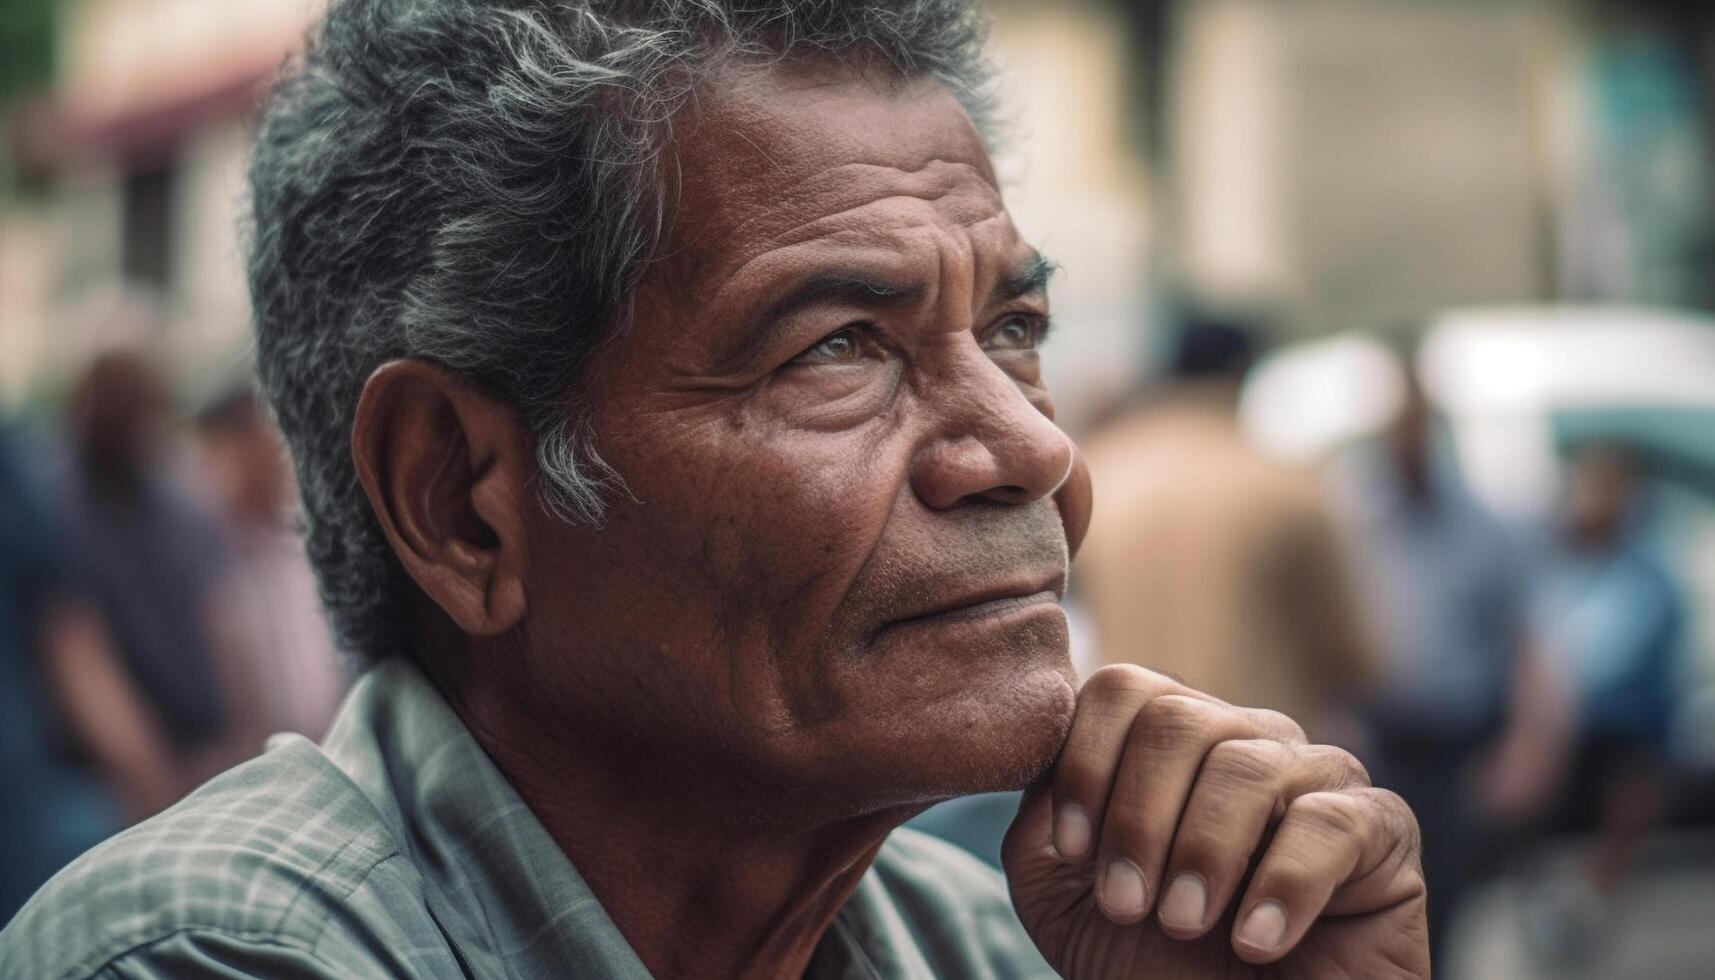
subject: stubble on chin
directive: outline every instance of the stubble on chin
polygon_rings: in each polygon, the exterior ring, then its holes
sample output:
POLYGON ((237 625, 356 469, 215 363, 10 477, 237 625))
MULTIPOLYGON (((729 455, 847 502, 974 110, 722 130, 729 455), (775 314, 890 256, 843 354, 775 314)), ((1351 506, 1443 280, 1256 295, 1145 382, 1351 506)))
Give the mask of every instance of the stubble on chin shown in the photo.
POLYGON ((1071 729, 1076 700, 1076 678, 1069 664, 1062 670, 1044 666, 1030 673, 1003 692, 987 696, 976 708, 976 721, 950 737, 945 731, 928 750, 943 758, 944 796, 1026 789, 1051 773, 1071 729))
POLYGON ((996 773, 997 790, 1025 789, 1046 778, 1053 768, 1070 733, 1076 704, 1076 680, 1069 666, 1060 681, 1030 699, 1030 703, 1018 712, 1018 737, 1012 755, 1014 761, 1009 772, 996 773))

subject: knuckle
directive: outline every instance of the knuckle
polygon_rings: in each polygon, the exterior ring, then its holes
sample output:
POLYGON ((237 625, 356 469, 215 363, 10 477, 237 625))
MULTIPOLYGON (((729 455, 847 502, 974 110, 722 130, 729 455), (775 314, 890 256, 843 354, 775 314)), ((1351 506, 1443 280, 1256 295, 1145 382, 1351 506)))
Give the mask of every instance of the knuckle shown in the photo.
POLYGON ((1369 824, 1363 804, 1352 795, 1338 792, 1318 792, 1299 797, 1288 807, 1288 817, 1296 820, 1307 832, 1332 841, 1357 840, 1369 830, 1369 824))
POLYGON ((1338 779, 1333 789, 1343 789, 1355 787, 1367 789, 1371 784, 1369 772, 1359 759, 1347 750, 1335 746, 1325 745, 1310 746, 1306 751, 1320 758, 1326 770, 1338 779))
POLYGON ((1151 690, 1162 682, 1160 676, 1139 666, 1131 664, 1113 664, 1093 672, 1085 682, 1083 690, 1087 695, 1104 696, 1121 696, 1151 690))
POLYGON ((1250 714, 1258 729, 1271 737, 1288 742, 1302 743, 1307 741, 1307 736, 1301 725, 1295 720, 1282 712, 1270 709, 1250 709, 1250 714))
POLYGON ((1179 695, 1162 695, 1152 699, 1139 711, 1134 726, 1133 733, 1139 744, 1148 749, 1170 752, 1204 741, 1208 737, 1209 719, 1205 705, 1195 699, 1179 695))
POLYGON ((1388 838, 1398 842, 1414 857, 1421 854, 1421 830, 1415 815, 1406 801, 1395 792, 1379 788, 1373 788, 1365 791, 1368 796, 1374 800, 1380 813, 1384 832, 1388 838))
POLYGON ((1204 763, 1202 778, 1217 789, 1234 789, 1265 785, 1272 786, 1279 781, 1282 765, 1281 749, 1278 743, 1262 740, 1231 740, 1219 743, 1211 749, 1204 763))

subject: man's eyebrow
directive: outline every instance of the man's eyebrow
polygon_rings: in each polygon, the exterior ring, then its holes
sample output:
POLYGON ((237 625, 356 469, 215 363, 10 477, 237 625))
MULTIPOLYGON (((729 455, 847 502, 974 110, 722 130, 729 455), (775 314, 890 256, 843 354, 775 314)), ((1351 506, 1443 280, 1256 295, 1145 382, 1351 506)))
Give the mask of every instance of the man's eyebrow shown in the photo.
POLYGON ((928 288, 924 282, 894 282, 857 271, 833 270, 814 274, 800 281, 745 321, 731 343, 716 360, 713 373, 722 374, 737 370, 758 354, 781 321, 795 314, 820 306, 839 306, 855 308, 902 307, 921 300, 928 288))
POLYGON ((1059 267, 1038 251, 1032 250, 1028 258, 1014 273, 999 280, 996 284, 991 298, 992 302, 1004 302, 1046 292, 1048 283, 1059 267))
POLYGON ((764 328, 801 311, 819 306, 890 307, 905 306, 921 299, 926 290, 923 283, 894 283, 851 272, 830 272, 814 275, 802 281, 766 307, 756 318, 755 325, 764 328))

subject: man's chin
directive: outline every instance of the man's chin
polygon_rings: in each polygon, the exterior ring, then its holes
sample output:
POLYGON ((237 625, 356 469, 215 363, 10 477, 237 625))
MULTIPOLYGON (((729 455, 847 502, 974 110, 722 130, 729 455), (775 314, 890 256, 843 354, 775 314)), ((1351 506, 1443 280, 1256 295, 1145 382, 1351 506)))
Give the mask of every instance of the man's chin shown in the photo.
POLYGON ((1069 658, 1066 622, 1057 609, 1052 617, 1037 612, 999 629, 943 631, 873 645, 858 656, 837 658, 819 680, 839 710, 813 727, 814 739, 792 740, 811 752, 788 763, 784 772, 801 791, 813 782, 844 804, 867 812, 879 807, 914 806, 963 795, 1023 788, 1043 776, 1053 765, 1071 728, 1078 680, 1069 658))
POLYGON ((883 795, 900 802, 928 802, 977 793, 1022 789, 1049 773, 1070 730, 1076 695, 1076 677, 1069 664, 1040 667, 1006 677, 1001 684, 977 678, 958 695, 914 712, 895 727, 886 750, 875 754, 890 759, 874 773, 883 795))
POLYGON ((1051 770, 1070 731, 1076 700, 1076 676, 1068 665, 1064 668, 1043 668, 1023 678, 979 713, 981 720, 948 741, 947 754, 962 756, 965 764, 949 773, 952 795, 1022 789, 1042 778, 1051 770))

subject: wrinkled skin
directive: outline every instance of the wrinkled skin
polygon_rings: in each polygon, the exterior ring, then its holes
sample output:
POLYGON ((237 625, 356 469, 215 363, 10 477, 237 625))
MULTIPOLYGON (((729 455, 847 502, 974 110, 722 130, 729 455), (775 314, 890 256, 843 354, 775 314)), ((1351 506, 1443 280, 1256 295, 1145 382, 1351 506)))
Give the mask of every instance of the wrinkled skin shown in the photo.
POLYGON ((1234 707, 1139 667, 1119 666, 1096 672, 1081 690, 1077 720, 1049 783, 1028 794, 1002 852, 1016 909, 1038 946, 1064 976, 1178 978, 1265 976, 1309 980, 1429 976, 1426 912, 1415 821, 1397 795, 1370 788, 1363 768, 1342 749, 1307 744, 1302 729, 1282 714, 1234 707), (1115 866, 1144 875, 1143 893, 1114 886, 1115 866))
POLYGON ((1285 800, 1329 789, 1344 822, 1305 830, 1348 863, 1281 877, 1292 937, 1303 935, 1290 975, 1355 976, 1425 974, 1413 822, 1397 798, 1367 790, 1350 758, 1307 748, 1290 722, 1214 704, 1144 671, 1104 675, 1078 694, 1059 595, 1089 514, 1089 481, 1042 385, 1039 346, 1047 327, 1047 267, 1010 221, 984 148, 958 103, 938 84, 804 65, 735 73, 675 124, 668 242, 635 294, 630 324, 594 359, 582 408, 602 454, 627 481, 600 529, 566 524, 534 505, 529 442, 507 411, 437 368, 396 361, 369 381, 354 443, 360 473, 402 563, 435 604, 425 615, 456 709, 592 886, 616 924, 656 976, 796 976, 889 830, 935 799, 1042 782, 1010 836, 1007 870, 1020 916, 1048 959, 1072 977, 1247 975, 1286 951, 1239 948, 1218 931, 1202 941, 1171 940, 1153 918, 1097 903, 1094 855, 1122 855, 1159 877, 1144 841, 1164 852, 1205 754, 1230 739, 1274 739, 1244 794, 1217 797, 1199 869, 1212 881, 1244 869, 1285 800), (1211 709, 1177 731, 1177 753, 1144 753, 1172 691, 1211 709), (1053 847, 1050 798, 1095 815, 1081 855, 1053 847))
MULTIPOLYGON (((705 753, 718 744, 762 779, 825 789, 870 803, 923 801, 958 792, 1020 784, 1043 771, 1065 734, 1075 693, 1063 615, 1054 601, 1063 588, 1069 548, 1054 496, 1071 474, 1073 447, 1052 422, 1036 349, 1047 313, 1045 289, 996 297, 1002 280, 1030 272, 1034 253, 1008 220, 987 161, 955 102, 935 88, 878 97, 868 84, 828 86, 746 77, 682 137, 675 250, 640 292, 633 329, 616 344, 595 385, 593 427, 638 504, 618 506, 608 525, 573 548, 542 553, 544 581, 572 580, 603 611, 602 642, 636 651, 621 667, 711 692, 719 710, 682 734, 705 753), (777 304, 814 278, 837 276, 909 295, 885 303, 857 289, 781 316, 777 304), (1018 596, 1011 608, 959 622, 899 622, 983 594, 1018 596), (670 593, 657 587, 662 567, 683 573, 670 593)), ((592 622, 584 603, 567 603, 544 613, 575 625, 592 622)), ((609 662, 581 684, 622 683, 609 662)), ((661 706, 664 718, 684 715, 677 703, 661 706)))

